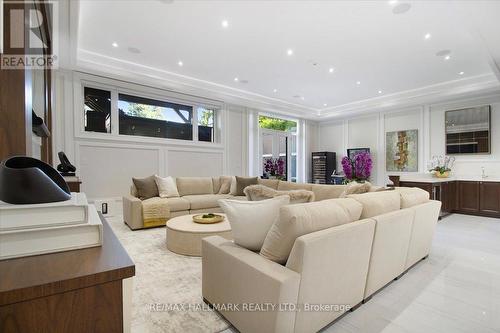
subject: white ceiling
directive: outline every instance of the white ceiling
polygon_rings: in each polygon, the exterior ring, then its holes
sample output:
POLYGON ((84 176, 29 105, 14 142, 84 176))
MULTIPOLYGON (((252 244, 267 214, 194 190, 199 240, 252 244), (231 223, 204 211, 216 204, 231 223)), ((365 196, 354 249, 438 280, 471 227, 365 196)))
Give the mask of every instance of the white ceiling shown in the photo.
POLYGON ((81 0, 79 10, 78 47, 77 57, 84 61, 86 57, 122 67, 147 66, 149 71, 172 74, 179 80, 202 82, 213 87, 232 91, 236 89, 266 97, 277 102, 293 103, 312 113, 326 112, 356 102, 393 96, 398 93, 430 86, 450 81, 476 79, 495 72, 495 59, 500 60, 500 21, 497 16, 500 11, 500 1, 398 1, 411 4, 411 9, 403 14, 393 14, 394 5, 386 1, 173 1, 148 0, 99 1, 81 0), (447 61, 435 55, 439 50, 451 50, 451 58, 447 61), (140 49, 140 54, 129 52, 130 47, 140 49), (220 25, 226 19, 230 25, 225 29, 220 25), (286 52, 290 47, 295 53, 289 57, 286 52), (423 37, 427 33, 433 35, 427 40, 423 37), (335 68, 334 73, 329 73, 329 67, 335 68), (183 61, 183 67, 178 66, 178 61, 183 61), (112 47, 113 42, 118 43, 119 47, 112 47), (234 82, 236 76, 241 82, 234 82))

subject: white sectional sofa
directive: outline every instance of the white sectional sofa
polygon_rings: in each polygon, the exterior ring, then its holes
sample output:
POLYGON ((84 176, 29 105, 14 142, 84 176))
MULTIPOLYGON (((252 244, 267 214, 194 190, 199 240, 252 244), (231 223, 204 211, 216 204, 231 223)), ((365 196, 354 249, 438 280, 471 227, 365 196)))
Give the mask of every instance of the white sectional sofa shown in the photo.
MULTIPOLYGON (((362 204, 363 208, 358 220, 301 236, 296 239, 285 266, 267 259, 258 253, 250 251, 218 236, 204 238, 202 245, 202 290, 205 301, 213 305, 238 305, 238 312, 219 307, 219 312, 241 332, 316 332, 336 319, 348 310, 371 298, 377 291, 401 275, 419 261, 427 257, 430 251, 435 228, 441 205, 439 201, 430 200, 427 191, 410 188, 398 188, 394 191, 378 192, 353 195, 341 200, 355 200, 362 204), (256 311, 244 311, 245 304, 273 304, 279 308, 256 311), (291 311, 293 306, 299 307, 302 311, 291 311)), ((321 201, 299 205, 313 205, 314 209, 321 209, 331 201, 321 201)))
MULTIPOLYGON (((171 198, 165 199, 165 204, 169 205, 170 217, 174 217, 189 214, 222 212, 218 205, 217 201, 220 199, 232 198, 242 200, 246 200, 246 196, 236 196, 229 194, 218 194, 221 184, 220 177, 179 177, 175 179, 178 191, 180 196, 171 198)), ((345 187, 344 185, 330 185, 300 184, 278 180, 258 179, 258 183, 280 191, 302 189, 314 192, 316 201, 327 199, 336 198, 342 193, 345 187)), ((133 230, 140 229, 146 227, 143 222, 142 209, 142 201, 137 197, 137 193, 134 185, 132 184, 130 194, 123 197, 123 212, 124 222, 133 230)))

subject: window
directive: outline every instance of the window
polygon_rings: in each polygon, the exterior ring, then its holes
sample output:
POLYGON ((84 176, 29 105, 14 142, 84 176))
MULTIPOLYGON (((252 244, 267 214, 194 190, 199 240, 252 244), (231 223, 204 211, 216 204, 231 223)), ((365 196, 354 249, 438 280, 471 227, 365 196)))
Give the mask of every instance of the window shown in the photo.
POLYGON ((84 117, 85 131, 94 132, 111 133, 111 92, 104 90, 86 87, 84 89, 84 117))
POLYGON ((193 140, 193 129, 192 120, 193 108, 189 106, 123 94, 119 94, 118 106, 119 114, 119 134, 129 135, 166 138, 185 140, 193 140))
POLYGON ((296 132, 297 124, 295 121, 288 120, 276 118, 265 116, 259 115, 259 127, 262 128, 281 131, 292 132, 296 132))
POLYGON ((215 112, 213 109, 209 109, 202 107, 197 107, 198 125, 198 137, 199 141, 214 142, 214 124, 215 112))

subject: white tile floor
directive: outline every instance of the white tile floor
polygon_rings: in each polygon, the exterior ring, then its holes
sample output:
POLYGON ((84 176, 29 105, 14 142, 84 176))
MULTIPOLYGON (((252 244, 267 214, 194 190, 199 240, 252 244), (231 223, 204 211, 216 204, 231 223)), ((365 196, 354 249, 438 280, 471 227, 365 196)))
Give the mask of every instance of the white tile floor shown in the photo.
MULTIPOLYGON (((392 283, 374 296, 370 301, 327 327, 321 332, 330 333, 433 333, 462 332, 473 333, 500 332, 500 219, 478 217, 455 214, 445 218, 438 223, 432 251, 428 259, 419 263, 399 280, 392 283)), ((224 333, 238 332, 229 328, 224 333)))

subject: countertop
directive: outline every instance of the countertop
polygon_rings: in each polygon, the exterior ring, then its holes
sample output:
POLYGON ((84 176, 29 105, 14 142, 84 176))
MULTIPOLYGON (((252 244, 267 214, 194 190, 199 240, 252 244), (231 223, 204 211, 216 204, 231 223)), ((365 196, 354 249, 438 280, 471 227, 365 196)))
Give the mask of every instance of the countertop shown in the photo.
POLYGON ((454 181, 467 181, 490 182, 500 182, 500 176, 488 176, 484 178, 480 176, 465 176, 455 175, 448 178, 437 178, 430 174, 420 174, 418 175, 405 175, 400 177, 400 181, 405 182, 431 183, 438 183, 454 181))

